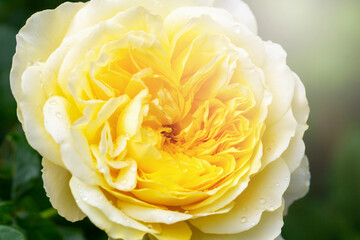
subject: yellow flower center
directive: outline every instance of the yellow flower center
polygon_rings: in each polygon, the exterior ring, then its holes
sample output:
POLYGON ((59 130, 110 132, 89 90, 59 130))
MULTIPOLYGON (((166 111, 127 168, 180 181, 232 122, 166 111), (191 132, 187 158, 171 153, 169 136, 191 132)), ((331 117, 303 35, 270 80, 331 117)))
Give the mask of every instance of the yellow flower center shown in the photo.
POLYGON ((88 121, 85 131, 94 162, 103 178, 103 190, 123 201, 142 201, 156 205, 177 206, 190 209, 191 205, 236 185, 240 181, 247 181, 250 173, 254 150, 258 145, 264 126, 259 109, 264 90, 261 73, 252 62, 244 50, 232 44, 231 39, 219 33, 209 31, 197 32, 209 19, 201 17, 178 29, 177 34, 172 34, 156 16, 146 13, 149 23, 131 30, 122 29, 99 47, 89 51, 88 59, 76 69, 81 73, 82 67, 90 63, 90 70, 80 76, 74 77, 69 83, 70 92, 76 96, 76 107, 85 115, 75 122, 78 126, 88 121))

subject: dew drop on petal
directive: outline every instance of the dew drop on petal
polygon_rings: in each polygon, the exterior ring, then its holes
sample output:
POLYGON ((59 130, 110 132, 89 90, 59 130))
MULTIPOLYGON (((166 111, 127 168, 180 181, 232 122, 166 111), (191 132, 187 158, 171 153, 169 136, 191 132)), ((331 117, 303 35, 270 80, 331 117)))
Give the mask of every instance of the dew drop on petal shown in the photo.
POLYGON ((263 198, 262 197, 259 201, 260 204, 265 204, 266 202, 267 201, 263 198))
POLYGON ((247 222, 247 218, 246 217, 242 217, 240 220, 241 223, 246 223, 247 222))
POLYGON ((61 119, 62 118, 62 114, 60 112, 56 112, 56 114, 55 114, 57 118, 61 119))
POLYGON ((240 26, 235 26, 233 30, 235 32, 233 33, 240 34, 241 32, 241 30, 240 26))

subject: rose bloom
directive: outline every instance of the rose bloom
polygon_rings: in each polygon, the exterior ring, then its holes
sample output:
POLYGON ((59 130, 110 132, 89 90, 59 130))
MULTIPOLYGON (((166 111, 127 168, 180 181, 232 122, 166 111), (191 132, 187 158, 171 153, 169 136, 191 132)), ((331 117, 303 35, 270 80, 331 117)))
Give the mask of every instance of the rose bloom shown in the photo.
POLYGON ((86 3, 65 3, 54 10, 47 10, 34 14, 17 35, 17 45, 10 78, 12 91, 18 105, 18 116, 29 142, 42 156, 44 187, 53 207, 69 221, 78 221, 86 216, 98 227, 106 232, 110 239, 142 239, 146 233, 152 239, 250 239, 259 240, 274 239, 280 234, 284 215, 289 204, 306 193, 309 185, 308 161, 304 154, 303 136, 309 111, 303 84, 286 64, 286 53, 279 45, 259 39, 255 19, 246 4, 238 0, 93 0, 86 3))

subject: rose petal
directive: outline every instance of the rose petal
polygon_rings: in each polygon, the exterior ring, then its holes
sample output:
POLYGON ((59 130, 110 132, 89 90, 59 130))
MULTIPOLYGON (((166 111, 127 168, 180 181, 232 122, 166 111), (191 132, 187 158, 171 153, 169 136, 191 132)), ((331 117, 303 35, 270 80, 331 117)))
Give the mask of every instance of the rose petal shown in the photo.
POLYGON ((62 159, 67 169, 74 175, 89 183, 95 183, 100 181, 94 168, 91 164, 92 160, 88 144, 82 133, 75 129, 71 129, 70 114, 70 105, 66 99, 58 96, 49 98, 44 107, 44 122, 47 132, 51 135, 55 142, 59 144, 62 159))
POLYGON ((13 64, 10 76, 11 89, 16 100, 19 100, 22 94, 21 87, 21 76, 27 67, 35 64, 36 62, 45 61, 49 56, 60 44, 64 37, 72 18, 85 4, 83 3, 71 3, 67 2, 52 10, 47 10, 34 14, 28 19, 26 24, 19 32, 16 38, 17 40, 16 53, 13 60, 13 64))
POLYGON ((287 149, 282 156, 286 162, 291 172, 292 172, 299 166, 304 155, 305 150, 305 146, 303 140, 303 136, 305 131, 308 127, 306 123, 309 115, 309 108, 308 103, 306 99, 305 90, 303 85, 298 77, 296 75, 296 81, 295 92, 292 104, 293 113, 295 118, 298 123, 296 130, 295 135, 291 140, 289 145, 287 149))
POLYGON ((262 158, 262 168, 266 167, 269 163, 275 160, 281 156, 283 152, 287 149, 292 138, 296 134, 297 123, 294 117, 291 109, 289 109, 287 113, 281 118, 281 120, 272 125, 268 126, 262 138, 262 141, 264 149, 264 154, 262 158))
POLYGON ((57 208, 58 213, 69 221, 73 222, 81 220, 86 216, 78 207, 72 194, 70 189, 69 184, 71 177, 70 172, 63 168, 59 166, 44 158, 43 157, 42 164, 43 167, 42 172, 42 176, 46 193, 49 198, 52 205, 56 210, 57 208))
POLYGON ((294 74, 286 64, 286 53, 280 45, 268 41, 264 42, 265 50, 265 54, 266 52, 264 63, 262 68, 264 72, 267 84, 272 94, 273 100, 269 107, 269 115, 267 116, 266 123, 267 125, 271 125, 280 120, 289 110, 291 106, 292 100, 294 96, 295 82, 296 78, 294 74))
POLYGON ((42 66, 39 65, 30 67, 25 71, 22 77, 21 87, 22 95, 18 101, 19 109, 22 109, 23 126, 26 137, 30 145, 34 148, 45 158, 60 166, 64 166, 63 162, 62 162, 59 148, 44 127, 44 118, 42 109, 46 101, 45 95, 42 89, 41 84, 42 79, 41 78, 42 66))
POLYGON ((213 6, 216 7, 222 8, 226 10, 233 15, 234 18, 248 27, 253 33, 257 34, 257 25, 255 17, 250 9, 247 4, 240 0, 217 0, 213 1, 213 6))
POLYGON ((308 160, 306 156, 304 156, 299 167, 291 174, 291 178, 290 183, 288 188, 285 192, 284 194, 285 204, 285 212, 287 212, 288 207, 296 200, 305 196, 309 189, 310 182, 310 178, 309 165, 308 160))
POLYGON ((273 211, 281 207, 282 201, 282 195, 287 188, 288 187, 290 174, 285 162, 280 158, 272 163, 250 180, 250 183, 246 190, 235 200, 236 204, 234 208, 228 213, 190 220, 191 224, 198 228, 203 232, 207 233, 224 234, 233 234, 248 230, 258 223, 263 212, 268 211, 273 211), (234 221, 234 219, 246 219, 246 222, 234 221))
POLYGON ((236 234, 209 234, 201 232, 197 229, 193 228, 193 239, 200 240, 217 240, 221 239, 228 240, 237 240, 241 239, 252 240, 272 240, 276 238, 281 232, 281 228, 283 225, 283 215, 284 204, 279 208, 275 211, 269 212, 264 212, 259 223, 248 231, 243 232, 236 234))
POLYGON ((187 214, 168 210, 157 209, 138 206, 134 205, 135 204, 130 204, 123 202, 118 202, 118 207, 120 207, 124 213, 131 217, 140 221, 151 223, 161 223, 172 224, 190 219, 192 216, 191 214, 187 214))
POLYGON ((162 232, 159 234, 154 234, 155 237, 159 240, 190 240, 192 233, 191 229, 190 228, 186 222, 179 222, 174 224, 168 225, 162 225, 162 232))
POLYGON ((91 27, 99 23, 110 19, 120 12, 125 11, 134 7, 141 6, 145 8, 149 11, 159 14, 166 17, 167 10, 164 5, 160 4, 159 1, 153 0, 134 0, 130 1, 126 0, 95 0, 90 2, 76 14, 70 27, 67 33, 67 37, 73 35, 83 29, 91 27))
POLYGON ((70 181, 70 187, 78 205, 83 212, 99 227, 105 230, 111 237, 116 238, 133 239, 142 236, 145 232, 154 233, 159 232, 159 228, 155 230, 155 226, 151 228, 125 215, 122 211, 111 204, 99 187, 85 183, 73 176, 70 181))

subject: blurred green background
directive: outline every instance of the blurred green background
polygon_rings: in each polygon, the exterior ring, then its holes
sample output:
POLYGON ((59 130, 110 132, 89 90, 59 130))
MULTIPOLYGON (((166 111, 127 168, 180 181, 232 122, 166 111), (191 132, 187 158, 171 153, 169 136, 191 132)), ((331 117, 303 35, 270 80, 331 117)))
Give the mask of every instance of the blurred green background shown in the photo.
MULTIPOLYGON (((257 18, 260 36, 265 40, 270 40, 281 44, 288 53, 288 64, 300 77, 305 85, 311 110, 310 118, 308 122, 310 127, 305 136, 305 140, 312 174, 311 188, 307 196, 292 205, 286 217, 282 235, 286 240, 360 240, 360 24, 360 0, 246 0, 257 18)), ((28 145, 18 124, 15 111, 16 107, 9 88, 9 75, 11 60, 15 50, 15 35, 32 13, 45 9, 54 8, 64 1, 56 0, 0 0, 0 240, 11 239, 17 240, 26 239, 33 240, 64 239, 68 240, 107 239, 106 235, 95 227, 86 219, 77 223, 70 223, 59 216, 51 206, 42 187, 40 157, 28 145)))

